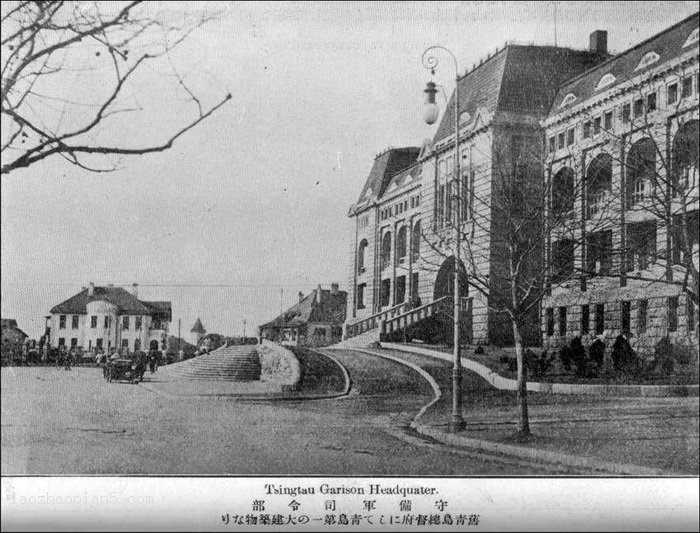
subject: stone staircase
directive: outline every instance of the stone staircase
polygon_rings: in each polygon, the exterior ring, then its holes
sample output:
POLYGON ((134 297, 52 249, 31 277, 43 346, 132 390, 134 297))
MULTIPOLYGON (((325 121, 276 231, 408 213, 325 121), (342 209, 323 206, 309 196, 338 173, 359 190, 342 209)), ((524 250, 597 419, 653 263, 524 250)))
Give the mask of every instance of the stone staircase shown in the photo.
POLYGON ((451 311, 450 307, 452 301, 451 297, 447 296, 415 308, 410 308, 404 303, 351 324, 346 327, 346 338, 331 348, 354 348, 367 347, 377 342, 387 340, 388 336, 393 336, 411 326, 415 326, 425 320, 436 316, 443 311, 451 311))
POLYGON ((158 372, 162 372, 169 377, 190 380, 217 381, 259 381, 261 376, 261 366, 259 357, 256 347, 251 345, 235 346, 223 347, 209 353, 185 361, 160 368, 158 372))

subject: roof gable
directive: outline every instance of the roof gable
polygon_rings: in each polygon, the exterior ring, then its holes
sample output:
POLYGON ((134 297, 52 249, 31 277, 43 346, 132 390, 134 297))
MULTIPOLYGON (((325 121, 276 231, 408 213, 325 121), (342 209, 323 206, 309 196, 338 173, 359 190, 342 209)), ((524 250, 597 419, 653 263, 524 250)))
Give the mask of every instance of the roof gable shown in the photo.
POLYGON ((377 156, 357 202, 354 206, 359 207, 373 199, 379 198, 384 194, 390 183, 392 177, 404 169, 414 164, 417 160, 421 149, 417 147, 405 147, 403 148, 391 148, 382 153, 377 156))

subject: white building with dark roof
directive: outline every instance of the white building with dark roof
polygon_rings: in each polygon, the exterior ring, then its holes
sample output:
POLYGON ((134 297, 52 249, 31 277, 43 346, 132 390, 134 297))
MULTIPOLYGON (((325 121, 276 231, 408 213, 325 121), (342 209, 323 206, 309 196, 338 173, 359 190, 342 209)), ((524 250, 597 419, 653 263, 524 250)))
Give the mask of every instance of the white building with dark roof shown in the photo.
POLYGON ((52 308, 50 312, 50 346, 55 347, 79 348, 89 352, 97 351, 110 352, 117 350, 125 352, 157 350, 162 352, 166 349, 167 335, 172 316, 171 301, 143 301, 138 299, 138 285, 134 284, 132 292, 120 287, 109 286, 103 287, 96 286, 92 283, 77 294, 52 308))

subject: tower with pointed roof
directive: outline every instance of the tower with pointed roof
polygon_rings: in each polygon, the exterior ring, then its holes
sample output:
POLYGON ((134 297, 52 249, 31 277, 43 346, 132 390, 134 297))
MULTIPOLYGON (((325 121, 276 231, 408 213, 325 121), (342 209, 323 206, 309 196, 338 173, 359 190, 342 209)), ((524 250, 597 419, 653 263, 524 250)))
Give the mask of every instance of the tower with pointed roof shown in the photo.
POLYGON ((198 346, 201 340, 207 332, 198 316, 194 325, 190 331, 191 335, 191 341, 194 346, 198 346))

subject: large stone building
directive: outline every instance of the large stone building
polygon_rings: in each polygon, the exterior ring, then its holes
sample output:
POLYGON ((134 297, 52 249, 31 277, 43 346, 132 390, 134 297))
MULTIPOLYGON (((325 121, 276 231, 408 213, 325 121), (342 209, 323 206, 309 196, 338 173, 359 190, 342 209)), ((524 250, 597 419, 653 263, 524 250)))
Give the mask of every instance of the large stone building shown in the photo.
MULTIPOLYGON (((606 32, 595 31, 587 51, 545 46, 508 45, 460 78, 457 85, 459 107, 461 191, 456 191, 453 178, 454 152, 454 93, 448 104, 434 138, 421 146, 386 150, 378 155, 358 199, 348 212, 355 226, 351 250, 346 338, 362 335, 368 340, 378 340, 380 332, 386 336, 422 337, 435 340, 450 340, 448 299, 453 292, 454 250, 453 212, 459 200, 463 226, 460 247, 463 259, 461 295, 462 327, 465 342, 505 344, 512 342, 512 331, 505 314, 494 311, 493 300, 507 296, 499 268, 503 268, 504 242, 499 237, 502 225, 493 207, 498 201, 500 168, 510 165, 525 151, 540 164, 524 178, 539 185, 550 167, 556 172, 554 158, 564 152, 547 153, 551 137, 565 149, 578 144, 583 135, 581 115, 574 116, 587 102, 612 101, 593 92, 570 97, 582 87, 591 92, 590 81, 599 72, 620 76, 618 69, 629 62, 630 51, 615 57, 607 53, 606 32), (567 121, 579 128, 579 136, 568 133, 567 121), (473 282, 478 279, 486 285, 478 292, 473 282)), ((677 48, 666 42, 654 69, 669 61, 681 62, 687 74, 694 58, 697 73, 697 15, 661 34, 686 32, 677 48), (685 40, 692 42, 683 49, 685 40)), ((535 307, 524 331, 527 343, 540 343, 543 329, 539 310, 535 307)), ((617 96, 622 77, 603 92, 617 96)), ((697 81, 694 82, 695 107, 697 114, 697 81)), ((685 90, 679 81, 679 94, 685 90)), ((590 127, 597 127, 594 116, 590 127)))
POLYGON ((662 337, 668 336, 674 344, 697 344, 697 278, 685 274, 698 266, 698 15, 694 15, 562 85, 543 124, 548 150, 547 161, 553 187, 550 219, 561 217, 568 222, 553 234, 548 249, 552 290, 542 304, 542 334, 546 345, 558 346, 576 336, 631 333, 633 347, 649 353, 662 337))
POLYGON ((100 351, 107 353, 117 350, 125 352, 157 350, 164 352, 167 348, 167 334, 172 317, 171 302, 163 301, 143 301, 138 299, 138 286, 134 284, 132 293, 120 287, 109 286, 103 287, 96 286, 92 283, 77 294, 52 308, 50 318, 50 347, 80 348, 87 352, 100 351))

